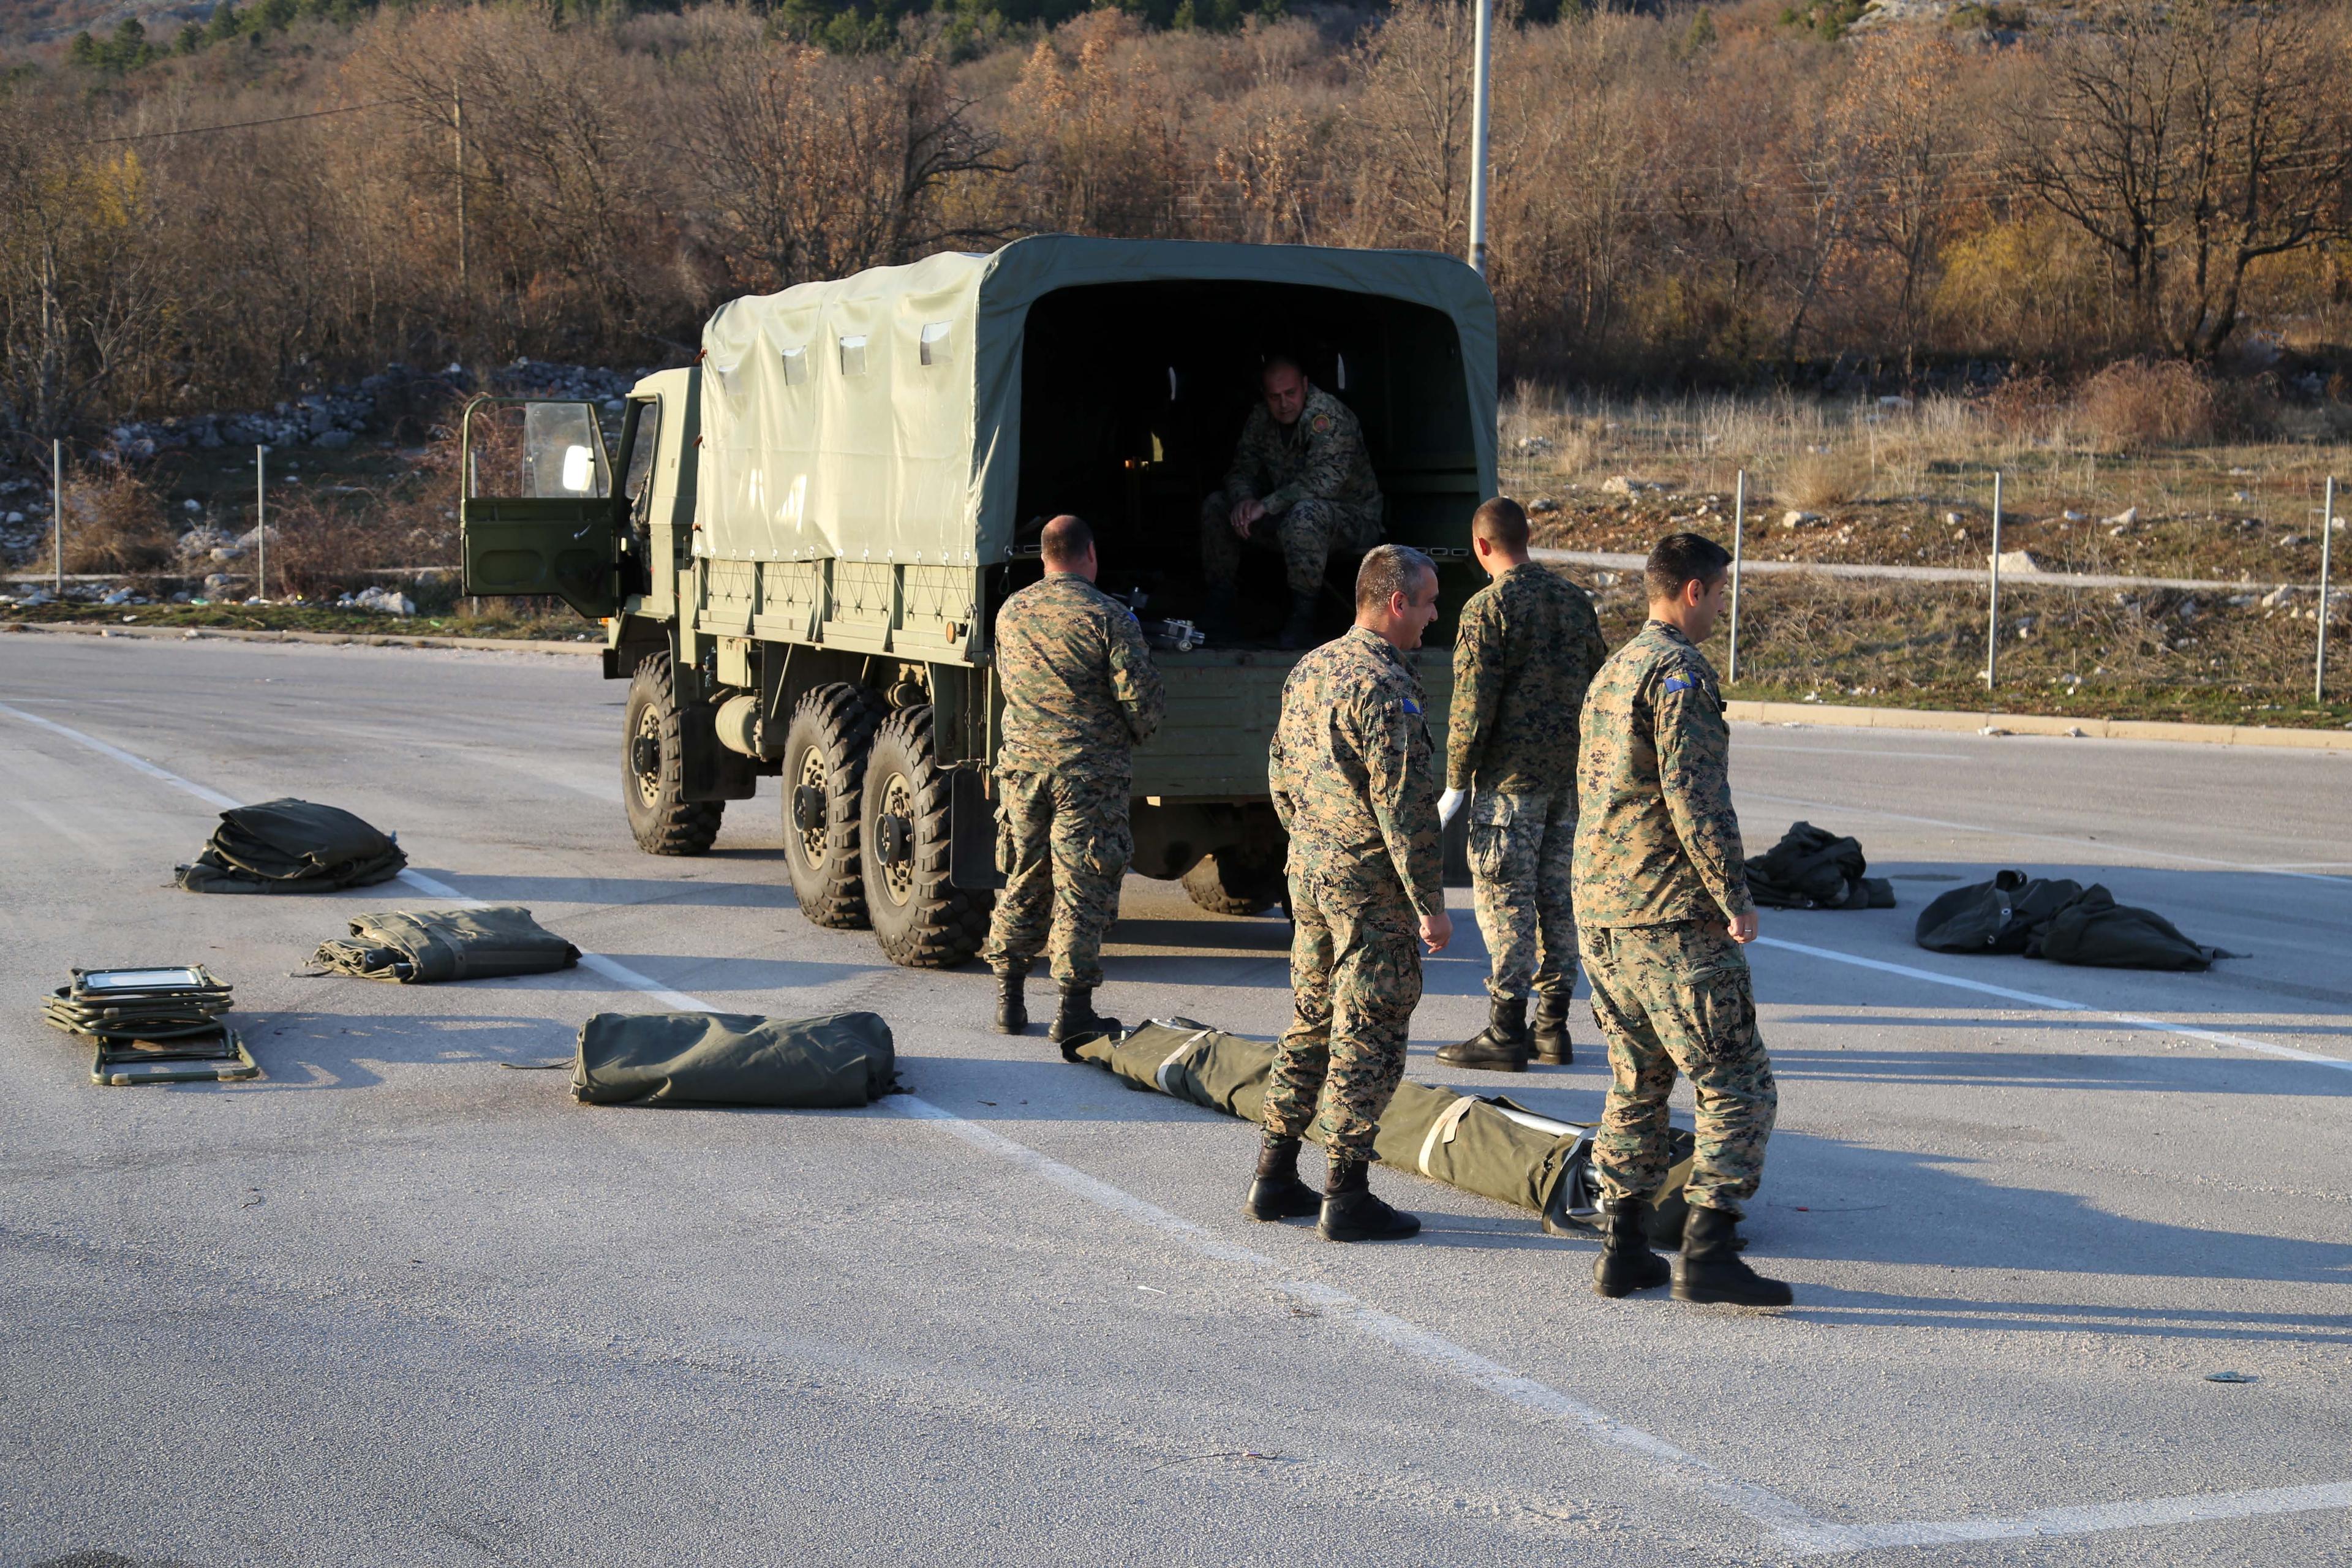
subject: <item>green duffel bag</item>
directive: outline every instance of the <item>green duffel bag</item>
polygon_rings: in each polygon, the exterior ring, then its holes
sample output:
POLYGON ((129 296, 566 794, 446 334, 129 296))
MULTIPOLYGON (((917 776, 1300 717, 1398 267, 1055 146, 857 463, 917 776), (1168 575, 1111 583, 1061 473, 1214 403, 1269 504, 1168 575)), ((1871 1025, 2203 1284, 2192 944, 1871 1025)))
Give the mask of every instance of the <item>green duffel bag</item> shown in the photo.
POLYGON ((699 1013, 593 1016, 581 1029, 572 1088, 575 1099, 588 1104, 693 1103, 805 1109, 863 1108, 895 1089, 895 1049, 888 1025, 875 1013, 854 1011, 798 1019, 699 1013))
MULTIPOLYGON (((1502 1097, 1484 1099, 1409 1080, 1401 1084, 1381 1119, 1374 1149, 1381 1163, 1534 1212, 1555 1235, 1596 1233, 1599 1189, 1590 1169, 1592 1128, 1536 1114, 1502 1097)), ((1097 1037, 1077 1047, 1078 1058, 1107 1068, 1131 1084, 1254 1121, 1260 1121, 1275 1050, 1273 1043, 1239 1037, 1189 1020, 1150 1021, 1118 1037, 1097 1037)), ((1691 1134, 1678 1128, 1672 1132, 1674 1166, 1653 1196, 1653 1234, 1664 1244, 1677 1243, 1685 1209, 1683 1190, 1691 1168, 1691 1134)))
POLYGON ((575 945, 539 926, 529 909, 516 905, 456 910, 386 911, 360 916, 349 921, 350 937, 322 942, 312 960, 331 970, 359 977, 422 984, 547 973, 576 965, 580 955, 575 945))
POLYGON ((382 882, 400 873, 407 858, 391 837, 341 808, 288 798, 226 810, 209 842, 193 863, 176 868, 176 883, 188 891, 205 893, 309 893, 382 882))

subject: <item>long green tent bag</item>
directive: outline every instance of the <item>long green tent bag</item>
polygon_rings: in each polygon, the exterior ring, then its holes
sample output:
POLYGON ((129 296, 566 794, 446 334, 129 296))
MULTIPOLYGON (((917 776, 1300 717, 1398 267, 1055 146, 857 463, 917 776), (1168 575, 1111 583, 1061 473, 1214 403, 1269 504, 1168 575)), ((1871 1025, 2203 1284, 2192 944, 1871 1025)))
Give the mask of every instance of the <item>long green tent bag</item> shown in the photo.
MULTIPOLYGON (((1591 1170, 1592 1127, 1539 1116, 1501 1097, 1483 1099, 1408 1080, 1401 1084, 1381 1120, 1374 1150, 1383 1163, 1535 1212, 1554 1235, 1597 1235, 1599 1188, 1591 1170)), ((1253 1121, 1261 1121, 1275 1047, 1184 1019, 1148 1022, 1118 1037, 1100 1037, 1077 1047, 1078 1058, 1106 1068, 1139 1089, 1151 1089, 1253 1121)), ((1677 1128, 1672 1133, 1674 1165, 1653 1196, 1653 1237, 1662 1245, 1678 1244, 1685 1209, 1683 1190, 1691 1170, 1691 1134, 1677 1128)))
POLYGON ((588 1104, 691 1103, 811 1109, 859 1109, 894 1089, 895 1048, 888 1025, 875 1013, 854 1011, 799 1019, 698 1013, 637 1015, 597 1014, 581 1028, 572 1086, 574 1099, 588 1104))
POLYGON ((194 862, 175 869, 179 887, 200 893, 309 893, 381 882, 397 875, 407 858, 391 837, 341 808, 288 798, 227 809, 206 846, 194 862))
POLYGON ((470 910, 375 912, 351 920, 349 937, 322 942, 312 962, 353 976, 419 984, 539 973, 574 966, 581 956, 573 944, 539 926, 527 907, 490 906, 470 910))

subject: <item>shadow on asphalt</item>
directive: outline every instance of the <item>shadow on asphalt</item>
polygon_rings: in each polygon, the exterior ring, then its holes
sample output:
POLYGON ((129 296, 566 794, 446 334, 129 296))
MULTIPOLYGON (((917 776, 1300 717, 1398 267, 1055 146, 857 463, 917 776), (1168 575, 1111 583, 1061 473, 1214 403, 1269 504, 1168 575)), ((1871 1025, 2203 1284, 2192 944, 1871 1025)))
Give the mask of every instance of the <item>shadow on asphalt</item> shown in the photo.
MULTIPOLYGON (((2328 1068, 2296 1074, 2294 1061, 2264 1062, 2278 1072, 2257 1078, 2243 1073, 2248 1059, 2189 1040, 2179 1053, 2161 1056, 2068 1055, 2000 1050, 1992 1041, 1981 1051, 1895 1051, 1772 1048, 1774 1073, 1783 1080, 1815 1079, 1931 1086, 2004 1087, 2306 1097, 2352 1096, 2352 1075, 2328 1068)), ((1929 1026, 1936 1020, 1873 1020, 1872 1024, 1900 1022, 1907 1026, 1929 1026)), ((1992 1033, 1982 1026, 1953 1020, 1949 1026, 1992 1033)), ((2296 1033, 2352 1033, 2351 1028, 2296 1033)))
POLYGON ((489 901, 530 904, 540 902, 640 907, 667 903, 717 907, 797 909, 793 894, 780 874, 774 884, 746 883, 723 879, 541 877, 479 875, 419 867, 418 873, 449 884, 467 896, 489 901))

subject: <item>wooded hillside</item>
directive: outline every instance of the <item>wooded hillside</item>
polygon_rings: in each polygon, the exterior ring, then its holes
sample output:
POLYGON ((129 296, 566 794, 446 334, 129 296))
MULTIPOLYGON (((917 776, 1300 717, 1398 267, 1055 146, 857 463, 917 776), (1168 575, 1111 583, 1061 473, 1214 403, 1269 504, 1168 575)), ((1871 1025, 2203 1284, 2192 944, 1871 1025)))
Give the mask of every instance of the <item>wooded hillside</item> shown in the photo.
MULTIPOLYGON (((581 3, 374 5, 352 0, 255 0, 155 37, 117 30, 25 56, 0 88, 0 431, 23 442, 141 416, 257 404, 383 366, 537 358, 632 365, 682 360, 711 305, 731 296, 1043 230, 1461 250, 1468 185, 1470 11, 1445 0, 1308 16, 1217 0, 1068 13, 1061 0, 842 7, 820 0, 662 11, 581 3)), ((2017 361, 2064 376, 2127 354, 2277 364, 2292 395, 2328 396, 2352 294, 2352 116, 2341 4, 2120 5, 2044 15, 1986 6, 1849 30, 1858 6, 1753 5, 1509 19, 1496 37, 1492 268, 1509 374, 1591 383, 1991 379, 2017 361)))

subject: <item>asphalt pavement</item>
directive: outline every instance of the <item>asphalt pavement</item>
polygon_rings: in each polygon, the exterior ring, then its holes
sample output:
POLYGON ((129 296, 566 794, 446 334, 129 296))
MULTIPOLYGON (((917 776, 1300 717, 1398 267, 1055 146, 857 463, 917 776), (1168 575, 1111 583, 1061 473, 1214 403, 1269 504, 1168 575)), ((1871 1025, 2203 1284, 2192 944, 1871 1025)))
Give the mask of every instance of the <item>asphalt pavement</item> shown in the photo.
MULTIPOLYGON (((0 1024, 0 1564, 498 1563, 2344 1563, 2352 1548, 2352 755, 2119 742, 1738 727, 1734 781, 1751 852, 1801 817, 1860 837, 1902 903, 1895 911, 1767 912, 1752 963, 1782 1095, 1749 1256, 1795 1285, 1795 1307, 1765 1313, 1590 1294, 1591 1244, 1547 1238, 1530 1215, 1386 1169, 1375 1185, 1427 1224, 1410 1244, 1345 1247, 1239 1216, 1255 1130, 986 1031, 986 974, 896 970, 864 934, 812 929, 784 887, 775 795, 733 805, 709 858, 641 857, 618 809, 621 688, 583 660, 545 655, 0 637, 0 956, 17 1001, 0 1024), (581 1108, 556 1070, 590 1013, 693 1005, 785 1015, 867 1006, 891 1021, 909 1091, 858 1113, 581 1108), (2101 881, 2240 956, 2203 974, 2140 974, 1926 953, 1908 939, 1927 898, 2010 866, 2101 881), (197 962, 229 979, 266 1079, 248 1085, 104 1089, 35 1004, 72 965, 197 962), (290 795, 338 804, 399 835, 416 879, 337 896, 200 899, 169 886, 224 804, 290 795), (559 975, 425 988, 294 974, 359 910, 432 907, 450 895, 523 903, 595 959, 559 975)), ((1284 922, 1201 915, 1174 886, 1130 878, 1099 1003, 1122 1016, 1182 1015, 1269 1037, 1287 1017, 1284 922)), ((1607 1071, 1580 998, 1575 1066, 1518 1075, 1449 1074, 1430 1053, 1483 1021, 1483 949, 1458 891, 1455 948, 1432 962, 1409 1072, 1579 1121, 1597 1116, 1607 1071)))

